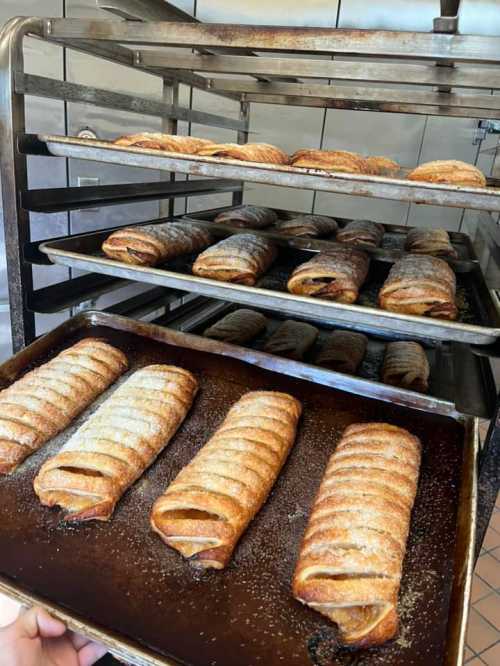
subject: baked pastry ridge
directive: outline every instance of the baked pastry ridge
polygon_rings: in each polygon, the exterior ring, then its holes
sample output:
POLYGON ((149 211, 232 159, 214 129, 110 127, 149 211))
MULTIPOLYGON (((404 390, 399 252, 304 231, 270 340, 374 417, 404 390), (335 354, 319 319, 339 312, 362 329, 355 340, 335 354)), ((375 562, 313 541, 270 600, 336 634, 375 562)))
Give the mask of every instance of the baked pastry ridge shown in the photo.
POLYGON ((295 268, 287 283, 288 291, 295 294, 319 297, 344 303, 353 303, 358 299, 359 291, 367 276, 369 267, 369 256, 362 251, 351 247, 340 247, 328 251, 319 253, 311 259, 295 268))
POLYGON ((411 253, 420 254, 424 254, 432 256, 440 256, 458 259, 458 253, 451 243, 448 232, 444 229, 436 228, 437 229, 419 228, 416 227, 409 230, 405 242, 405 249, 411 253))
POLYGON ((420 441, 404 429, 384 423, 362 423, 348 426, 328 463, 308 521, 293 579, 293 594, 298 600, 323 614, 338 625, 341 642, 352 647, 370 647, 394 638, 398 628, 397 602, 413 503, 415 498, 420 464, 420 441))
POLYGON ((428 383, 430 371, 428 360, 423 347, 418 343, 411 341, 397 341, 388 343, 385 353, 382 370, 382 381, 387 384, 406 388, 425 393, 428 389, 428 383))
POLYGON ((210 247, 199 255, 193 265, 192 272, 196 275, 221 281, 236 283, 253 286, 261 275, 267 270, 274 260, 277 254, 274 245, 264 237, 248 233, 232 235, 210 247))
POLYGON ((475 166, 458 160, 436 160, 419 165, 408 174, 407 179, 415 181, 422 181, 472 187, 486 187, 487 183, 486 178, 482 172, 475 166))
POLYGON ((267 341, 264 347, 264 351, 297 360, 301 360, 306 352, 314 343, 319 333, 317 328, 308 323, 291 320, 287 320, 278 326, 278 327, 267 341))
POLYGON ((368 339, 364 334, 353 331, 337 330, 331 333, 325 341, 317 355, 315 361, 318 365, 326 367, 336 371, 351 374, 355 374, 365 355, 368 339))
POLYGON ((261 313, 248 309, 242 308, 231 312, 205 330, 203 336, 236 344, 242 344, 254 338, 262 332, 267 327, 267 318, 261 313))
POLYGON ((70 424, 72 420, 126 370, 128 365, 126 357, 120 350, 101 340, 90 337, 80 341, 63 351, 50 361, 29 372, 0 392, 0 474, 11 473, 26 458, 70 424))
POLYGON ((300 237, 320 237, 330 235, 336 233, 338 229, 338 222, 332 218, 323 215, 313 214, 301 214, 287 220, 282 220, 276 224, 276 231, 283 233, 300 237))
POLYGON ((205 228, 188 222, 169 222, 160 224, 131 227, 123 227, 111 233, 102 244, 102 250, 108 257, 130 264, 152 266, 166 261, 180 255, 201 251, 211 243, 211 236, 205 228))
POLYGON ((297 425, 301 412, 301 403, 288 394, 270 391, 253 391, 243 395, 230 409, 224 421, 209 440, 155 502, 151 515, 151 526, 167 545, 181 553, 194 567, 222 569, 226 566, 239 539, 255 515, 263 505, 277 478, 295 438, 297 425))
POLYGON ((351 220, 339 231, 336 238, 337 242, 358 246, 367 246, 375 248, 381 245, 385 230, 382 224, 367 220, 351 220))
POLYGON ((278 217, 275 211, 270 208, 252 205, 243 205, 222 212, 217 215, 214 220, 215 223, 226 224, 237 227, 252 229, 262 229, 276 223, 278 217))
POLYGON ((127 488, 133 484, 154 461, 173 436, 188 413, 198 389, 198 382, 190 372, 176 366, 160 365, 150 365, 136 371, 124 382, 110 396, 73 435, 56 455, 50 458, 43 464, 34 481, 34 489, 42 504, 49 506, 58 505, 67 511, 65 520, 80 521, 95 519, 104 521, 110 518, 117 503, 127 488))
POLYGON ((174 135, 161 133, 144 132, 137 134, 121 136, 113 142, 116 145, 127 147, 138 147, 150 149, 189 154, 194 154, 200 149, 212 145, 212 141, 205 139, 189 136, 174 135))
POLYGON ((422 315, 453 320, 457 317, 457 309, 455 301, 456 283, 455 274, 444 260, 426 255, 409 254, 394 263, 379 293, 379 304, 382 309, 408 314, 422 315))
POLYGON ((360 154, 348 151, 338 150, 337 151, 308 149, 302 149, 295 152, 290 159, 290 164, 295 167, 310 168, 328 170, 339 172, 359 174, 370 174, 368 165, 364 157, 360 154))
POLYGON ((198 149, 197 154, 201 156, 211 156, 234 159, 244 161, 285 165, 289 163, 289 158, 287 154, 279 148, 273 145, 265 143, 249 143, 243 144, 227 143, 225 144, 214 144, 198 149))

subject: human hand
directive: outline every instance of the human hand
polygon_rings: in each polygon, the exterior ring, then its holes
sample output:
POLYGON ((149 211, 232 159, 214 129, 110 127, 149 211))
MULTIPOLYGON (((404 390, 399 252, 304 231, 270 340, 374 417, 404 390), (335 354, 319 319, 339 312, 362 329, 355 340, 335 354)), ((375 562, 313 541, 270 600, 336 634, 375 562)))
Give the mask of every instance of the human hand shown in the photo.
POLYGON ((0 666, 91 666, 106 653, 106 648, 68 630, 63 622, 54 618, 38 606, 27 610, 22 610, 16 621, 0 630, 0 666))

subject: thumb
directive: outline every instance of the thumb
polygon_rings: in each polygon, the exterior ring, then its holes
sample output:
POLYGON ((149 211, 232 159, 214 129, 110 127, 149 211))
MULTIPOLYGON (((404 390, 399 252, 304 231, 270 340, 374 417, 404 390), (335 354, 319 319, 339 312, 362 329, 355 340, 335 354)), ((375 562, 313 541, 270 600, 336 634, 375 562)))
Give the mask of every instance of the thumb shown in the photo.
POLYGON ((40 607, 34 607, 26 611, 22 611, 13 626, 15 632, 20 639, 24 637, 32 639, 39 637, 44 638, 50 638, 62 636, 66 630, 65 624, 61 621, 52 617, 50 614, 40 607))

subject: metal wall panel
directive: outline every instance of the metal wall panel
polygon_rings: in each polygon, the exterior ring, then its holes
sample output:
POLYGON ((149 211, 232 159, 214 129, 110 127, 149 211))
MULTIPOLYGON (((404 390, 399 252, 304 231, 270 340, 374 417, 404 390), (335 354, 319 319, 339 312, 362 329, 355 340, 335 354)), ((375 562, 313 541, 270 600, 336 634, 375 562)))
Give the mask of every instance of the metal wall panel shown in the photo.
POLYGON ((275 0, 271 2, 267 0, 253 0, 249 2, 236 2, 232 0, 198 0, 197 5, 196 15, 201 21, 270 25, 280 25, 322 27, 331 27, 336 25, 338 1, 334 0, 286 0, 275 0))
POLYGON ((341 0, 338 28, 347 28, 376 29, 394 30, 421 31, 427 32, 432 30, 434 17, 440 16, 440 0, 414 0, 410 3, 406 0, 384 0, 373 2, 366 2, 366 0, 341 0))
POLYGON ((500 5, 498 0, 461 0, 459 10, 459 29, 462 34, 479 34, 491 36, 500 36, 500 5))

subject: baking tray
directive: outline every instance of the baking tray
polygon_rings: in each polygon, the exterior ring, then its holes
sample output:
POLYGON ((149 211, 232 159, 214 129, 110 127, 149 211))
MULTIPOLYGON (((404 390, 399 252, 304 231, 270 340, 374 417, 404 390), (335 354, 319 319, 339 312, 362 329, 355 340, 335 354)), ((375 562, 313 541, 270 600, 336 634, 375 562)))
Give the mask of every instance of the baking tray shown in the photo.
MULTIPOLYGON (((380 248, 363 247, 363 249, 375 257, 387 261, 394 261, 406 253, 404 247, 407 234, 412 227, 408 226, 383 223, 385 231, 380 248)), ((448 232, 450 240, 458 255, 457 259, 449 259, 444 257, 456 270, 465 271, 471 268, 470 262, 477 262, 478 260, 470 238, 467 234, 459 232, 448 232)), ((296 247, 312 248, 324 251, 339 244, 335 242, 336 233, 320 238, 300 238, 295 236, 284 234, 277 229, 274 224, 260 231, 266 232, 273 238, 285 237, 291 240, 299 240, 303 242, 296 247)), ((202 222, 209 222, 223 230, 242 232, 239 228, 226 224, 221 224, 213 222, 218 213, 241 207, 239 206, 226 206, 187 214, 181 217, 185 219, 192 219, 202 222)), ((297 215, 303 215, 304 212, 279 209, 274 208, 279 220, 288 220, 297 215)), ((339 224, 341 230, 352 219, 339 217, 332 212, 330 216, 334 218, 339 224)))
MULTIPOLYGON (((161 267, 132 266, 105 257, 101 250, 102 243, 110 233, 106 230, 46 241, 40 244, 40 249, 55 263, 79 269, 196 293, 205 296, 278 311, 293 316, 302 316, 360 328, 364 330, 371 329, 474 344, 491 344, 500 336, 500 315, 477 262, 470 262, 467 271, 457 271, 457 302, 459 309, 459 319, 454 322, 426 317, 389 312, 376 307, 377 295, 389 271, 391 263, 376 258, 372 259, 369 274, 356 304, 348 305, 322 299, 290 294, 286 289, 287 279, 297 265, 311 258, 318 249, 313 247, 313 242, 279 236, 275 242, 280 249, 278 258, 254 287, 218 281, 193 275, 191 269, 195 256, 183 256, 166 263, 161 267)), ((228 232, 212 229, 214 238, 226 236, 228 232)))
MULTIPOLYGON (((429 340, 418 340, 423 346, 430 366, 429 391, 424 396, 447 402, 459 412, 482 418, 491 418, 495 408, 496 388, 489 358, 474 354, 468 345, 460 344, 452 344, 429 340)), ((381 393, 380 389, 387 386, 380 378, 387 343, 395 340, 410 339, 415 340, 415 336, 369 335, 366 354, 355 376, 361 383, 353 391, 368 396, 375 396, 379 399, 386 399, 397 404, 410 404, 417 393, 408 389, 399 388, 397 394, 391 392, 387 394, 381 393)), ((233 304, 209 299, 200 306, 170 317, 164 323, 161 317, 157 323, 182 331, 202 335, 205 329, 240 307, 233 304)), ((265 331, 254 339, 240 346, 264 352, 265 343, 280 324, 285 320, 286 316, 271 311, 259 309, 258 311, 266 316, 268 323, 265 331)), ((329 333, 335 328, 309 318, 301 319, 317 326, 319 334, 315 344, 306 352, 303 362, 312 365, 316 365, 314 361, 316 355, 329 333)), ((342 374, 331 371, 342 378, 342 374)), ((347 390, 352 387, 342 387, 347 390)))
POLYGON ((419 182, 398 178, 350 174, 282 165, 261 164, 216 157, 205 157, 157 151, 142 148, 118 146, 109 141, 87 139, 48 134, 25 135, 20 138, 20 149, 29 154, 44 154, 177 172, 199 176, 227 178, 280 186, 398 200, 411 202, 500 212, 500 187, 476 188, 419 182))
POLYGON ((477 420, 441 415, 438 403, 432 412, 403 408, 328 388, 329 374, 304 365, 112 315, 89 311, 69 320, 0 366, 0 381, 5 385, 82 337, 95 335, 118 346, 128 355, 131 371, 152 362, 176 363, 194 372, 202 384, 194 406, 175 438, 144 476, 125 494, 109 524, 88 523, 71 526, 60 523, 60 512, 42 507, 34 495, 31 482, 40 466, 96 408, 96 404, 79 417, 74 425, 26 461, 14 475, 0 479, 0 590, 22 601, 42 603, 76 629, 110 646, 113 653, 136 664, 181 664, 185 666, 334 665, 379 665, 432 666, 461 664, 471 580, 476 498, 477 420), (402 629, 398 639, 378 648, 356 652, 339 650, 331 622, 291 598, 290 581, 310 507, 326 463, 343 429, 352 422, 382 420, 406 427, 422 439, 423 453, 419 488, 413 513, 400 597, 402 629), (243 536, 226 571, 194 571, 176 552, 165 547, 149 527, 148 514, 155 499, 212 433, 230 406, 246 391, 258 388, 288 391, 304 402, 304 414, 295 446, 267 503, 243 536))

